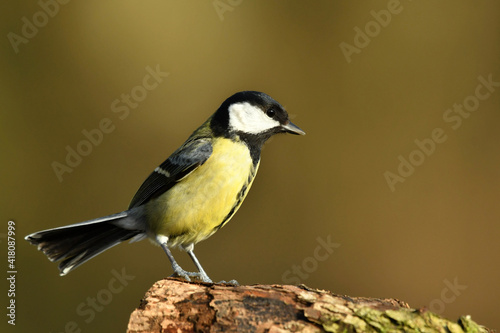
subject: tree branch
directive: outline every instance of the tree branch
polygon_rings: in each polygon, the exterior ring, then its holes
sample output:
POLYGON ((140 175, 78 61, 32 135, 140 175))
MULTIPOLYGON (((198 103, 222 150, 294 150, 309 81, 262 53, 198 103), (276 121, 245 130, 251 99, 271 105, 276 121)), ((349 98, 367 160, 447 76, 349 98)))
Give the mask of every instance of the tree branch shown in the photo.
POLYGON ((288 285, 263 285, 241 286, 187 282, 177 279, 169 278, 155 283, 146 294, 139 307, 131 315, 128 327, 128 333, 159 332, 268 332, 272 333, 283 332, 440 332, 492 332, 472 321, 469 316, 460 317, 457 322, 452 322, 424 309, 413 310, 406 303, 395 299, 384 299, 357 297, 335 295, 328 291, 311 289, 303 285, 298 286, 288 285))

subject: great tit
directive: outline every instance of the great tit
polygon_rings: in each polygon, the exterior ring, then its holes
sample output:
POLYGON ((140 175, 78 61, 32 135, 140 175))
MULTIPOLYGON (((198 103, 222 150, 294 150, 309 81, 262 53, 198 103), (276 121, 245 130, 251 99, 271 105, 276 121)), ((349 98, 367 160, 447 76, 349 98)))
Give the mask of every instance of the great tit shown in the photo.
POLYGON ((128 210, 115 214, 67 226, 36 232, 24 238, 36 246, 53 262, 61 261, 58 267, 62 276, 104 251, 126 240, 131 242, 149 238, 162 247, 171 263, 175 275, 189 280, 193 276, 205 282, 212 282, 193 253, 195 244, 211 236, 231 219, 241 205, 251 186, 259 166, 262 146, 271 136, 279 133, 306 134, 291 122, 285 109, 276 101, 265 93, 253 91, 243 91, 235 94, 224 101, 214 114, 195 131, 191 135, 186 142, 152 172, 133 197, 128 210), (187 272, 180 267, 169 249, 174 247, 178 247, 186 251, 196 266, 199 272, 187 272))

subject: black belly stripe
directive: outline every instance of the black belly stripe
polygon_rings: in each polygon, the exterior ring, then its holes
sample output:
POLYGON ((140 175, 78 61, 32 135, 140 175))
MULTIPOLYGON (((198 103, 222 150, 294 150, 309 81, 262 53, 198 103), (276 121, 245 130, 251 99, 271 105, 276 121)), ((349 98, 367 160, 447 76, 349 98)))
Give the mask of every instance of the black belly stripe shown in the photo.
POLYGON ((237 209, 241 206, 243 200, 248 189, 248 185, 251 184, 251 183, 254 178, 256 173, 256 169, 254 165, 247 181, 240 191, 238 192, 236 201, 229 212, 220 224, 215 227, 214 228, 214 232, 218 230, 224 226, 230 219, 235 213, 237 209))

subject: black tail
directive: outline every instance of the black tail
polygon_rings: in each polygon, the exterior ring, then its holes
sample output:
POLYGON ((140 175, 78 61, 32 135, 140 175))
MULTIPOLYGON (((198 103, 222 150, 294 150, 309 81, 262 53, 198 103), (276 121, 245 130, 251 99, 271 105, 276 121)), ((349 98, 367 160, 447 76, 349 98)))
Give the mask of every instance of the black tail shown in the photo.
POLYGON ((39 248, 51 261, 56 262, 62 260, 58 267, 60 271, 61 276, 65 275, 82 264, 104 251, 124 241, 137 236, 137 240, 142 239, 145 235, 143 230, 132 230, 123 228, 119 225, 132 225, 126 212, 120 213, 84 222, 38 232, 26 236, 25 239, 39 248))

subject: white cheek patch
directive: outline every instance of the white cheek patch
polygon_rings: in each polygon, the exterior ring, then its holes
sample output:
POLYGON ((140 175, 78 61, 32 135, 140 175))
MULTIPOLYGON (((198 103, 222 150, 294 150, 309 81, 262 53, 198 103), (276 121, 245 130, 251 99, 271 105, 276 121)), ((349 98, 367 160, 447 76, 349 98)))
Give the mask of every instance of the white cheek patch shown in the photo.
POLYGON ((242 103, 238 103, 232 104, 229 108, 229 127, 233 130, 253 134, 258 134, 273 128, 280 126, 279 122, 267 116, 261 109, 246 102, 242 103))

